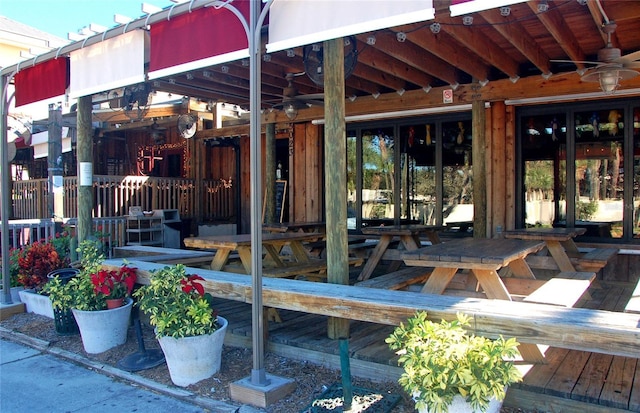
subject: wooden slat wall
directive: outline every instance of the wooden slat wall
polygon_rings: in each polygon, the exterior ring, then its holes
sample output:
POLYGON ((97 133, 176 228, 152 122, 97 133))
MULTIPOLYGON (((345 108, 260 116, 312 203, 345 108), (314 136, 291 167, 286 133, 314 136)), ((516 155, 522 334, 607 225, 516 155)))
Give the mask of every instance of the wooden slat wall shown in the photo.
POLYGON ((323 165, 322 161, 323 143, 319 126, 308 123, 294 125, 294 139, 293 152, 290 156, 289 163, 293 173, 289 173, 289 220, 299 222, 321 221, 324 201, 323 186, 323 165))

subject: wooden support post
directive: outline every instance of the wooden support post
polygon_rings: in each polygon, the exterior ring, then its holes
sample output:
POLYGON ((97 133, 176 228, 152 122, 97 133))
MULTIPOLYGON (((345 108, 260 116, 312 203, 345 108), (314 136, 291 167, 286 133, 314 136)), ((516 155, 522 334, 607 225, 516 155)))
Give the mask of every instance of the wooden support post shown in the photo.
MULTIPOLYGON (((344 87, 344 40, 340 38, 324 42, 325 138, 325 152, 326 212, 327 246, 327 283, 342 284, 348 285, 349 280, 349 270, 347 249, 348 243, 347 223, 346 174, 346 137, 344 87)), ((328 321, 328 337, 335 339, 349 337, 349 319, 331 318, 328 321)))
POLYGON ((472 104, 472 128, 473 132, 472 147, 472 152, 473 190, 474 216, 474 238, 487 238, 487 205, 486 182, 486 162, 485 158, 486 154, 486 134, 485 127, 486 119, 484 101, 480 100, 474 100, 472 104))
POLYGON ((77 212, 77 232, 78 242, 81 242, 89 237, 92 233, 93 184, 93 150, 92 127, 92 96, 84 96, 78 98, 77 102, 78 106, 77 119, 77 174, 78 178, 77 197, 78 201, 77 212))

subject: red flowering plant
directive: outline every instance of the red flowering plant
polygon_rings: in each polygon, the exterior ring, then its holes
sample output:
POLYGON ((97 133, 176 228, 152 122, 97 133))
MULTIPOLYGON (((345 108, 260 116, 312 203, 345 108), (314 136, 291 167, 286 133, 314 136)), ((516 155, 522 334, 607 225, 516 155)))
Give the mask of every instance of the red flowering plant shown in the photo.
POLYGON ((125 264, 117 270, 108 270, 102 269, 90 275, 92 283, 94 287, 94 291, 96 295, 103 295, 105 299, 123 299, 131 294, 136 282, 136 269, 129 267, 125 264))
POLYGON ((205 291, 202 277, 194 274, 187 274, 185 265, 178 264, 173 266, 168 266, 151 274, 149 284, 141 287, 133 293, 141 310, 150 316, 150 324, 155 327, 157 337, 170 336, 175 338, 211 334, 218 328, 217 313, 213 306, 213 297, 205 291))
POLYGON ((53 243, 35 242, 29 246, 24 247, 22 252, 18 253, 18 282, 27 289, 34 289, 39 293, 48 280, 47 275, 54 270, 65 268, 69 266, 69 259, 60 255, 53 243))

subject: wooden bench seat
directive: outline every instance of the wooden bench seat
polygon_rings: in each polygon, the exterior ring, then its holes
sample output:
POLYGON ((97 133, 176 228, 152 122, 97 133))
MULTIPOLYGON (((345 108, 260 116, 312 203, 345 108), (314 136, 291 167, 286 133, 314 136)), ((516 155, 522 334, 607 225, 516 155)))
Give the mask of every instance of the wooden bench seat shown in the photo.
POLYGON ((585 271, 589 272, 592 271, 597 272, 606 266, 610 260, 614 258, 618 254, 618 249, 611 249, 595 248, 576 259, 576 269, 580 271, 585 271))
MULTIPOLYGON (((571 257, 570 259, 577 271, 592 272, 598 272, 602 269, 617 255, 618 251, 617 249, 607 249, 597 248, 589 251, 578 257, 571 257)), ((553 270, 559 271, 559 268, 557 264, 551 256, 542 256, 533 254, 529 254, 525 259, 527 263, 532 269, 553 270)))
POLYGON ((543 284, 542 286, 526 297, 523 301, 531 303, 547 304, 568 307, 574 307, 586 293, 591 284, 596 279, 596 274, 592 272, 561 272, 556 276, 543 284))
MULTIPOLYGON (((287 278, 301 276, 326 279, 327 264, 326 260, 311 260, 309 263, 294 264, 283 267, 268 268, 263 270, 263 275, 266 277, 281 278, 287 278)), ((364 260, 361 258, 349 258, 349 266, 361 266, 364 260)))
POLYGON ((640 280, 639 280, 634 290, 630 299, 626 306, 624 311, 628 313, 635 313, 640 314, 640 280))
POLYGON ((356 283, 355 286, 373 288, 393 290, 399 290, 405 288, 410 285, 425 282, 431 272, 429 269, 422 267, 406 267, 406 268, 362 281, 356 283))

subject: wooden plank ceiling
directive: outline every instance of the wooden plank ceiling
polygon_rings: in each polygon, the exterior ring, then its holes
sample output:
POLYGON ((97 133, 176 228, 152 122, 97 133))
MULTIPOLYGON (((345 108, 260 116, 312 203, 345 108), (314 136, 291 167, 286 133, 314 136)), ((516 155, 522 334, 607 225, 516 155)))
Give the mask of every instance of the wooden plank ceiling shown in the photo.
MULTIPOLYGON (((471 14, 473 21, 470 25, 463 24, 463 16, 450 17, 449 8, 450 0, 435 0, 436 20, 357 35, 357 63, 352 73, 346 80, 346 97, 355 100, 360 97, 390 94, 400 96, 409 91, 447 86, 468 85, 475 81, 491 83, 511 79, 509 83, 515 85, 527 78, 545 79, 562 74, 577 83, 581 82, 579 72, 595 65, 580 63, 557 63, 552 60, 597 61, 599 50, 606 46, 607 36, 602 32, 603 21, 614 21, 617 27, 611 38, 613 47, 621 48, 622 56, 640 50, 640 1, 620 0, 601 0, 599 6, 597 0, 535 0, 510 6, 508 16, 500 8, 471 14)), ((249 109, 249 67, 246 61, 219 65, 154 81, 152 85, 154 89, 211 101, 223 101, 249 109)), ((315 85, 307 75, 303 55, 303 47, 262 56, 262 106, 266 109, 280 108, 284 90, 288 85, 287 74, 293 74, 292 85, 301 95, 322 93, 322 88, 315 85)))

